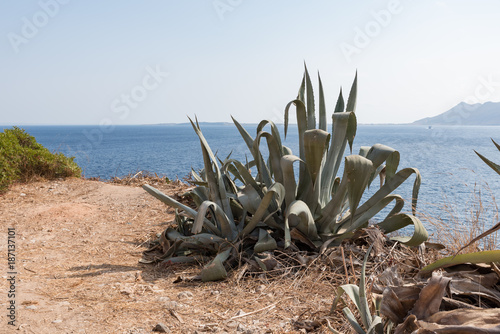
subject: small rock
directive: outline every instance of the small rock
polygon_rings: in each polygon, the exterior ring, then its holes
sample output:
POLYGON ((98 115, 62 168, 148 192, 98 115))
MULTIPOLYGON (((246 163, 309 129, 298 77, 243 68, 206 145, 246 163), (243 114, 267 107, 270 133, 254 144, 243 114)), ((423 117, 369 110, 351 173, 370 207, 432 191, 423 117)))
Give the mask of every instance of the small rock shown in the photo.
POLYGON ((165 307, 170 310, 176 310, 179 306, 179 304, 175 301, 170 301, 165 303, 165 307))
POLYGON ((121 294, 129 296, 133 294, 134 291, 131 288, 127 287, 128 288, 124 288, 120 290, 120 292, 121 294))
POLYGON ((162 323, 158 323, 153 329, 154 332, 166 333, 170 333, 171 332, 169 328, 165 325, 162 323))
POLYGON ((28 305, 30 306, 26 306, 26 309, 32 310, 36 310, 38 308, 34 305, 28 305))
POLYGON ((194 294, 189 291, 182 291, 184 292, 180 292, 177 296, 178 299, 188 298, 192 298, 194 294))
POLYGON ((158 296, 157 301, 161 303, 165 303, 170 302, 170 298, 169 297, 161 296, 163 297, 159 297, 158 296))
POLYGON ((24 193, 20 193, 21 198, 22 197, 26 196, 26 194, 24 193))
POLYGON ((229 321, 226 325, 227 327, 232 328, 238 327, 239 323, 235 321, 229 321))
POLYGON ((241 332, 245 334, 252 334, 255 332, 251 329, 247 328, 244 326, 240 324, 239 324, 236 330, 239 332, 241 332))
POLYGON ((218 295, 221 293, 217 290, 213 290, 209 293, 212 295, 218 295))

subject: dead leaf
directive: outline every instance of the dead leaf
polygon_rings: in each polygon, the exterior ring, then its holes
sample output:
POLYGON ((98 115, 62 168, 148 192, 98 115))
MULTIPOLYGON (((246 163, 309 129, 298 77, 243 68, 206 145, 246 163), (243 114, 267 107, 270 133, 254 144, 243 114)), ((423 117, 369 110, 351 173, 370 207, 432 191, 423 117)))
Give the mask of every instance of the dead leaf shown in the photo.
POLYGON ((452 278, 444 277, 440 274, 436 272, 433 272, 432 276, 429 280, 428 284, 424 287, 420 293, 419 298, 416 303, 411 313, 415 315, 419 319, 426 319, 433 314, 439 311, 439 308, 446 290, 446 288, 451 280, 452 278))

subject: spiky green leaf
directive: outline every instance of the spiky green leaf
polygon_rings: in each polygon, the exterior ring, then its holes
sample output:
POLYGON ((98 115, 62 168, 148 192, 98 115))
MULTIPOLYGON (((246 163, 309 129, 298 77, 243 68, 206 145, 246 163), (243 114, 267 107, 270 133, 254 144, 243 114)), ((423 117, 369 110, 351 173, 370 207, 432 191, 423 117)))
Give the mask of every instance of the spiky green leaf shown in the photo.
POLYGON ((471 253, 461 254, 454 256, 443 258, 421 269, 423 273, 432 271, 438 269, 452 266, 465 263, 485 263, 500 262, 500 250, 492 250, 490 251, 483 251, 471 253))

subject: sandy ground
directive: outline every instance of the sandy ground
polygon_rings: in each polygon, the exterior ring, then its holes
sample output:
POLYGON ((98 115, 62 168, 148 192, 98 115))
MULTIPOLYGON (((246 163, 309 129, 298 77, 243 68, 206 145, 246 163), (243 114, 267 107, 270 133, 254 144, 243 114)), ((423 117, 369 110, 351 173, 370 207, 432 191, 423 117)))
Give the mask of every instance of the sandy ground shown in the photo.
MULTIPOLYGON (((322 278, 321 273, 308 272, 307 279, 303 277, 270 280, 263 276, 245 277, 238 281, 234 271, 226 281, 213 283, 186 281, 174 283, 179 276, 188 277, 199 272, 200 266, 170 265, 143 265, 138 262, 149 241, 173 219, 173 211, 138 187, 117 185, 81 179, 70 179, 13 186, 11 190, 0 198, 0 230, 1 277, 0 288, 2 305, 0 333, 152 333, 153 328, 161 322, 169 333, 277 333, 326 332, 325 318, 330 308, 335 287, 322 278), (9 289, 7 281, 7 230, 14 227, 16 231, 16 326, 7 325, 7 293, 9 289)), ((184 192, 180 185, 167 185, 159 188, 171 195, 184 192)))

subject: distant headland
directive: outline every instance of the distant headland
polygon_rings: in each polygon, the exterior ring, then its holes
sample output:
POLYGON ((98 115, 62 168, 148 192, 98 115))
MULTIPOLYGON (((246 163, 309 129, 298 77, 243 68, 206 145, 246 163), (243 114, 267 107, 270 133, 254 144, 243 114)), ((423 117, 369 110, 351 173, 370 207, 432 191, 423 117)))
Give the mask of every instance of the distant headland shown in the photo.
POLYGON ((489 102, 483 103, 469 104, 462 102, 449 110, 433 117, 429 117, 418 120, 411 124, 418 125, 464 125, 475 126, 500 125, 500 102, 489 102))

